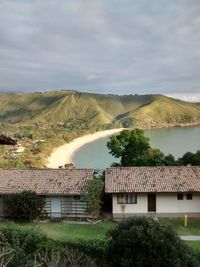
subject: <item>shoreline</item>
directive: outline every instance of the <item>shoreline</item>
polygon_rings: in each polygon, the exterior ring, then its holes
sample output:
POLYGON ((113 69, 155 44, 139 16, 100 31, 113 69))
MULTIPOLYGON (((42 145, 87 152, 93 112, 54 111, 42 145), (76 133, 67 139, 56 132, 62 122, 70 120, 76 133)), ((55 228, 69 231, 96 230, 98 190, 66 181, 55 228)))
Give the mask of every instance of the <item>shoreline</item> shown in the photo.
MULTIPOLYGON (((125 129, 135 129, 133 128, 116 128, 114 129, 106 130, 93 133, 94 134, 89 134, 81 136, 72 140, 70 143, 66 143, 54 149, 50 156, 47 159, 46 167, 49 168, 56 168, 56 169, 60 166, 65 166, 63 165, 73 163, 73 157, 75 153, 85 145, 92 142, 104 137, 109 136, 113 134, 118 133, 125 129)), ((200 127, 200 123, 188 123, 186 124, 170 125, 166 126, 156 127, 138 127, 139 129, 148 130, 160 129, 181 128, 200 127)))
POLYGON ((69 143, 67 143, 59 147, 55 148, 49 157, 47 158, 47 162, 46 167, 51 168, 58 168, 59 166, 63 166, 67 164, 73 163, 72 159, 75 152, 85 145, 92 142, 104 137, 121 132, 125 128, 118 128, 114 129, 96 132, 92 134, 89 134, 76 138, 69 143))

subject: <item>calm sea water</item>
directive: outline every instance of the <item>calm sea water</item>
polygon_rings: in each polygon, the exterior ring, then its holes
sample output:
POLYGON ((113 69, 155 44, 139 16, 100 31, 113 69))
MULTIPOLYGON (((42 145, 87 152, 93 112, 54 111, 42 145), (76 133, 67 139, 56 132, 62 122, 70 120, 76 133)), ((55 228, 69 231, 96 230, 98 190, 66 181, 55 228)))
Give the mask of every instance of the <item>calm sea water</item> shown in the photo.
MULTIPOLYGON (((190 127, 186 128, 179 128, 161 129, 157 129, 145 130, 145 135, 150 138, 150 143, 153 148, 158 148, 166 154, 171 153, 177 158, 183 155, 186 151, 196 152, 200 147, 200 127, 190 127)), ((78 151, 75 154, 73 160, 77 168, 105 168, 110 166, 114 161, 117 162, 117 159, 113 158, 109 153, 108 148, 107 150, 106 144, 110 137, 105 137, 107 138, 102 138, 95 141, 84 146, 78 151)))

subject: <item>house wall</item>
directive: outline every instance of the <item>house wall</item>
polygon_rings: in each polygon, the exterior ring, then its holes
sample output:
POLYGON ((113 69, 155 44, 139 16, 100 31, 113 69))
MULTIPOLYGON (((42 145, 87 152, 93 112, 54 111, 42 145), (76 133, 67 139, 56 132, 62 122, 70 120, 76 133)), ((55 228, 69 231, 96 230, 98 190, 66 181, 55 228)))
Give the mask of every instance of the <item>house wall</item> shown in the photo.
MULTIPOLYGON (((40 197, 44 200, 43 217, 54 218, 69 218, 79 218, 84 217, 82 218, 89 217, 89 216, 86 212, 86 203, 81 200, 83 199, 80 199, 80 196, 58 196, 54 195, 56 196, 42 196, 40 197)), ((4 202, 4 196, 0 196, 0 218, 2 218, 6 216, 6 212, 4 202)))
POLYGON ((121 219, 129 217, 136 215, 149 215, 159 217, 181 217, 185 214, 192 217, 200 217, 200 193, 193 193, 193 200, 186 200, 186 193, 183 200, 177 200, 177 193, 156 193, 156 212, 148 212, 148 193, 138 193, 137 196, 137 204, 117 204, 117 194, 113 194, 112 198, 113 218, 116 219, 121 219))
POLYGON ((86 212, 86 203, 81 200, 80 197, 76 196, 49 196, 45 198, 44 213, 46 213, 47 217, 61 217, 65 218, 70 217, 84 217, 87 215, 86 212), (55 198, 58 199, 60 199, 60 203, 61 207, 60 208, 61 212, 60 214, 53 212, 52 211, 53 202, 55 198))
POLYGON ((112 200, 113 218, 125 218, 130 216, 134 214, 143 214, 147 212, 147 194, 137 194, 137 204, 118 204, 117 201, 117 194, 113 194, 112 199, 112 200))
POLYGON ((177 200, 177 194, 171 193, 163 193, 161 194, 157 194, 156 199, 156 209, 157 213, 200 213, 200 194, 196 193, 195 195, 193 192, 193 196, 192 200, 187 200, 186 198, 186 194, 184 194, 184 196, 183 200, 177 200))

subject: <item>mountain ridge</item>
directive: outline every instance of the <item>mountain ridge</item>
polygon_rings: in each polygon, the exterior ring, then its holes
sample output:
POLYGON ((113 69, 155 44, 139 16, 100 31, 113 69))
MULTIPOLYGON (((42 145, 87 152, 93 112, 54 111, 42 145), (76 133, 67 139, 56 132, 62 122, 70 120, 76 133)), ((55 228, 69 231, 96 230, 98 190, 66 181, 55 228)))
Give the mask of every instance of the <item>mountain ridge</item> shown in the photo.
POLYGON ((57 91, 28 93, 0 93, 0 103, 1 107, 0 112, 0 122, 13 123, 31 123, 47 121, 64 123, 70 120, 76 120, 80 119, 87 122, 89 126, 94 126, 104 124, 118 123, 126 126, 149 127, 166 127, 191 124, 197 125, 200 124, 200 103, 194 103, 188 102, 158 94, 134 95, 125 95, 103 94, 80 92, 73 90, 55 90, 57 91))

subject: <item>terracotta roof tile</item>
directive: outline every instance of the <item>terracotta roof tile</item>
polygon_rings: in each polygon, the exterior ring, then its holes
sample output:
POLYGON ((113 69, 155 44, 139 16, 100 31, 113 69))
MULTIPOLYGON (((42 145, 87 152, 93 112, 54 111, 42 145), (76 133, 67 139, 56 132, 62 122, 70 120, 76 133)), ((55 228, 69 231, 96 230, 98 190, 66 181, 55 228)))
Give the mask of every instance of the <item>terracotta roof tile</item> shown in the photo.
POLYGON ((105 186, 105 192, 108 193, 131 192, 200 192, 200 167, 192 167, 178 166, 176 167, 136 167, 110 168, 106 169, 105 186))
POLYGON ((84 187, 89 180, 93 178, 94 170, 90 169, 70 169, 66 170, 50 169, 40 170, 0 170, 0 194, 12 193, 16 193, 25 190, 30 190, 34 191, 39 194, 53 194, 53 195, 57 194, 80 195, 83 191, 84 187))

